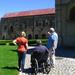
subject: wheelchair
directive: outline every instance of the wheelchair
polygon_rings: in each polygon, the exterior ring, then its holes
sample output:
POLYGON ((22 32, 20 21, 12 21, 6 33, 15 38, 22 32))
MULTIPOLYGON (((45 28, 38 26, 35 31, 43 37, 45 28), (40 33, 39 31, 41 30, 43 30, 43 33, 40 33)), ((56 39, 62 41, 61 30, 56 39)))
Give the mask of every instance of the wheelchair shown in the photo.
POLYGON ((42 72, 48 74, 50 72, 51 68, 50 60, 49 57, 49 53, 47 52, 43 52, 33 51, 31 54, 31 67, 33 70, 34 71, 34 75, 37 75, 38 72, 42 72))

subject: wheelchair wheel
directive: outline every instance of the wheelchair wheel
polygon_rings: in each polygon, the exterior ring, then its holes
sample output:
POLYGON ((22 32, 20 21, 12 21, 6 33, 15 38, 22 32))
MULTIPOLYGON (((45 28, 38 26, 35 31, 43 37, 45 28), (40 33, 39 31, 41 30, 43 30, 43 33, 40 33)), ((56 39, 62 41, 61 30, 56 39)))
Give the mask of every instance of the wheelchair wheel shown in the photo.
POLYGON ((48 57, 45 69, 47 74, 50 72, 51 68, 51 62, 50 57, 48 57))
POLYGON ((35 60, 35 65, 34 72, 35 70, 35 75, 37 75, 39 67, 38 66, 38 62, 36 58, 35 60))

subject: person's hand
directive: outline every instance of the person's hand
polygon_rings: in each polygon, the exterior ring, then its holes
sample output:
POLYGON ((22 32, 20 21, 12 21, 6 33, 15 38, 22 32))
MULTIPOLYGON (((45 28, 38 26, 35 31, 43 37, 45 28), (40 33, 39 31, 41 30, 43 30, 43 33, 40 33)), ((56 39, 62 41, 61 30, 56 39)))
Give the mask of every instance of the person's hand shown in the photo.
POLYGON ((48 32, 49 35, 52 33, 48 32))
POLYGON ((13 44, 17 45, 16 42, 16 40, 13 40, 13 44))

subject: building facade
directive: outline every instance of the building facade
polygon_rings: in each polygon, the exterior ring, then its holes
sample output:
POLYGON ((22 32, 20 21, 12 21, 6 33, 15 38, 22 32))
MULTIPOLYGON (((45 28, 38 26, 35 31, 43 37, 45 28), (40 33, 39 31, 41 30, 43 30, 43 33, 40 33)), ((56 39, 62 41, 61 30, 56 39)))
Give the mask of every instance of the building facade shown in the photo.
POLYGON ((62 45, 71 46, 75 46, 75 0, 55 0, 56 2, 56 25, 58 32, 60 36, 60 43, 64 44, 62 45))
POLYGON ((43 38, 47 38, 48 34, 47 33, 50 27, 55 27, 55 9, 41 9, 39 10, 25 11, 21 12, 11 13, 5 14, 1 19, 1 34, 0 38, 3 39, 13 39, 17 37, 20 31, 25 31, 27 35, 27 36, 29 39, 36 38, 34 39, 43 38))

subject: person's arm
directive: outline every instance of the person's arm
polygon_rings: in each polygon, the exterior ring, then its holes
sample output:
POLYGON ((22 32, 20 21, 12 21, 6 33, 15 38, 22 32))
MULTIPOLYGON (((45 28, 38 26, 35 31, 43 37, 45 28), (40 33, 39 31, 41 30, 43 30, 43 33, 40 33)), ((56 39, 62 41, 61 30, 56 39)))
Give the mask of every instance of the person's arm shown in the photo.
POLYGON ((13 44, 17 45, 16 40, 13 40, 13 44))
POLYGON ((48 32, 49 35, 52 35, 50 34, 52 33, 48 32))
POLYGON ((52 49, 55 50, 56 46, 56 35, 54 33, 52 36, 52 49))
MULTIPOLYGON (((51 50, 55 49, 54 48, 54 40, 52 40, 52 43, 50 47, 48 48, 51 50)), ((49 43, 49 45, 50 45, 50 44, 49 43)))
POLYGON ((28 43, 26 43, 26 49, 28 49, 28 43))
POLYGON ((54 45, 55 47, 54 43, 54 39, 53 41, 52 48, 54 51, 54 45))

